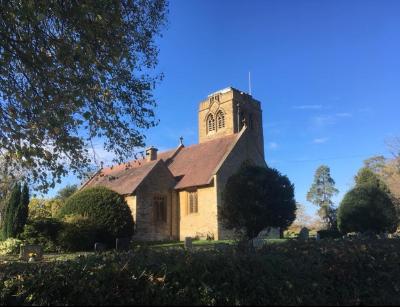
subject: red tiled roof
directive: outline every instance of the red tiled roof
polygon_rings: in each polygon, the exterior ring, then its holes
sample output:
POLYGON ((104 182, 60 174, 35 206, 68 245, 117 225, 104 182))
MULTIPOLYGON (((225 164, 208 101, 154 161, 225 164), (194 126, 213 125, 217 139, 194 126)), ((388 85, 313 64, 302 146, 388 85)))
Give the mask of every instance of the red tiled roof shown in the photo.
POLYGON ((189 187, 209 184, 216 168, 229 151, 237 137, 237 135, 230 135, 187 147, 183 147, 176 156, 172 160, 168 166, 174 176, 183 176, 183 178, 179 181, 175 187, 175 189, 180 189, 189 187))
POLYGON ((191 146, 185 147, 181 146, 176 149, 169 150, 158 154, 157 160, 153 161, 147 161, 144 159, 136 161, 132 161, 103 169, 85 184, 82 188, 97 186, 98 185, 105 186, 120 194, 132 194, 146 176, 150 173, 157 163, 166 163, 173 176, 180 179, 174 189, 178 189, 209 184, 215 170, 230 150, 237 139, 238 135, 234 134, 191 146))
POLYGON ((116 192, 122 195, 129 194, 133 193, 134 191, 160 160, 158 160, 147 162, 142 160, 131 164, 131 166, 127 163, 103 169, 90 180, 84 187, 103 186, 107 187, 116 192))

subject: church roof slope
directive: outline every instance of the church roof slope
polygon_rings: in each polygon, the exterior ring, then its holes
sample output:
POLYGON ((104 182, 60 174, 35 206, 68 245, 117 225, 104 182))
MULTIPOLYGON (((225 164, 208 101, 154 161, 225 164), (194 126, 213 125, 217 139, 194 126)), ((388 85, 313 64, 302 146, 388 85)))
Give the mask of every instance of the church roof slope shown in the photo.
POLYGON ((176 184, 175 189, 181 189, 194 186, 199 186, 209 184, 216 168, 232 148, 237 139, 238 135, 234 134, 187 147, 183 147, 176 156, 172 159, 168 166, 174 177, 183 176, 181 180, 176 184))
POLYGON ((141 160, 140 161, 130 162, 102 169, 88 182, 84 186, 85 188, 97 186, 104 186, 122 195, 130 194, 133 193, 140 184, 156 165, 156 164, 162 160, 149 161, 141 160))
POLYGON ((200 186, 209 184, 217 168, 233 147, 240 135, 234 134, 186 147, 181 145, 178 148, 159 153, 157 159, 153 161, 147 161, 146 159, 136 160, 102 169, 81 187, 81 189, 100 185, 108 188, 122 195, 132 194, 140 184, 155 167, 159 163, 163 163, 169 170, 174 177, 180 179, 176 184, 175 189, 181 189, 196 186, 200 186))

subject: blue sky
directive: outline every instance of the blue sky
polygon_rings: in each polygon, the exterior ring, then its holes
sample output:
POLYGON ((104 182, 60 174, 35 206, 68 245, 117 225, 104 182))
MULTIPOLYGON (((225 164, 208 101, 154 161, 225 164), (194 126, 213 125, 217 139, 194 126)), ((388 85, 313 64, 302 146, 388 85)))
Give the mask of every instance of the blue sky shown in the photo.
MULTIPOLYGON (((156 112, 160 122, 159 126, 147 131, 147 144, 156 146, 161 150, 177 146, 181 135, 187 145, 197 143, 197 104, 210 93, 230 85, 248 92, 248 71, 252 73, 252 95, 262 102, 266 159, 268 164, 278 169, 295 184, 297 201, 306 204, 310 214, 315 210, 314 206, 306 202, 305 196, 312 182, 315 169, 322 164, 328 165, 340 191, 337 203, 353 183, 353 176, 362 165, 363 160, 375 154, 390 156, 385 141, 400 134, 400 1, 210 1, 175 1, 170 2, 168 25, 158 43, 160 50, 159 65, 156 71, 165 73, 165 78, 155 91, 158 106, 156 112)), ((51 196, 61 187, 76 180, 69 177, 47 195, 51 196)), ((110 157, 105 153, 100 151, 99 156, 110 157)))

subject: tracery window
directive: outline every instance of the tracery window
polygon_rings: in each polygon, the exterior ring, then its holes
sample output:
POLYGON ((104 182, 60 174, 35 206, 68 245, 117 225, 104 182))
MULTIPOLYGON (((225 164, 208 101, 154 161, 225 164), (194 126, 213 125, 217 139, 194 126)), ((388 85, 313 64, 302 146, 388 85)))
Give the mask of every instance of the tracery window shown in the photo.
POLYGON ((220 110, 217 114, 216 119, 217 117, 217 125, 218 129, 224 128, 225 126, 225 122, 224 113, 221 111, 220 110))
POLYGON ((214 131, 216 130, 214 129, 216 129, 214 116, 211 114, 209 114, 207 118, 207 133, 214 131))

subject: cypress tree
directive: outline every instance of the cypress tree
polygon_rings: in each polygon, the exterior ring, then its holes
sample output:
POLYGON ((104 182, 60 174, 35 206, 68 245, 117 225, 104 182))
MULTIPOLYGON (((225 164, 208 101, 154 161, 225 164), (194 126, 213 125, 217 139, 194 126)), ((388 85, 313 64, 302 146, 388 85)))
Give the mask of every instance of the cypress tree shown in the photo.
POLYGON ((21 198, 21 188, 20 184, 16 184, 13 189, 8 202, 7 207, 5 219, 4 229, 5 233, 4 238, 5 239, 16 236, 15 221, 15 220, 17 213, 18 208, 20 204, 21 198))
POLYGON ((22 192, 19 205, 16 212, 15 223, 15 233, 16 235, 21 234, 27 221, 28 215, 29 195, 29 189, 26 183, 25 183, 22 189, 22 192))

